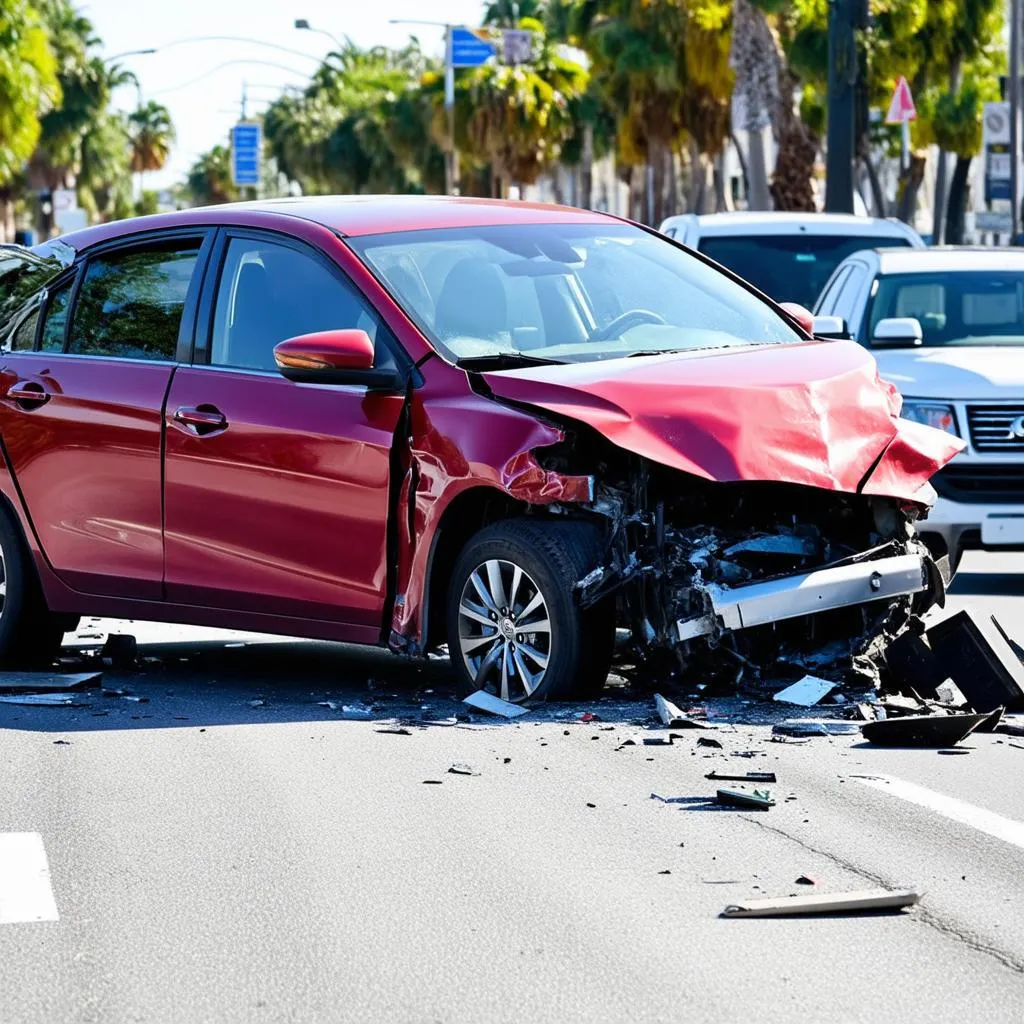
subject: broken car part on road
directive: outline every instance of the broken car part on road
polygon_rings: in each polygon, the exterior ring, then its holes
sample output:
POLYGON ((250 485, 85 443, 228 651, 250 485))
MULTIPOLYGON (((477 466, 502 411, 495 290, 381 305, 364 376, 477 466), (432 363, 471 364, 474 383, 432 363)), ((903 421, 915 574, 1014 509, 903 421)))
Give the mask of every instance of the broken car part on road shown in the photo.
POLYGON ((891 891, 883 889, 874 889, 835 894, 804 895, 747 901, 727 906, 720 916, 725 917, 766 917, 841 914, 857 912, 872 912, 884 910, 900 910, 917 904, 924 895, 914 890, 891 891))

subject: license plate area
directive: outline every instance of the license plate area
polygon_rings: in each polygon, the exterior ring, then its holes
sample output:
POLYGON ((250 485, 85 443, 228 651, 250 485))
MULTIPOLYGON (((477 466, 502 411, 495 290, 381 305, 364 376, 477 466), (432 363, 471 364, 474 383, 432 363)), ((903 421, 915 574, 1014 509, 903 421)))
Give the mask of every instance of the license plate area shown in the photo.
POLYGON ((1024 545, 1024 515, 995 515, 986 517, 981 523, 981 538, 984 545, 999 546, 1024 545))

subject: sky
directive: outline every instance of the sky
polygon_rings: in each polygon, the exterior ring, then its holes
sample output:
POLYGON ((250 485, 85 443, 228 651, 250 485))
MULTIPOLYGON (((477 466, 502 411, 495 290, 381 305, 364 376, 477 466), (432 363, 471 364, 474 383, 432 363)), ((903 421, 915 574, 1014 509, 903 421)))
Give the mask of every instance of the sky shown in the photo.
MULTIPOLYGON (((146 175, 146 188, 162 189, 182 180, 199 154, 227 140, 230 127, 239 117, 245 83, 250 117, 263 110, 288 85, 302 87, 326 53, 336 46, 329 36, 348 37, 361 46, 379 45, 401 46, 411 33, 417 35, 426 53, 443 54, 443 28, 389 24, 389 19, 420 19, 476 26, 484 8, 483 0, 289 0, 163 0, 80 0, 79 5, 102 40, 104 57, 156 47, 158 53, 121 57, 117 62, 137 74, 144 102, 155 98, 170 109, 177 131, 177 143, 166 168, 146 175), (211 36, 245 37, 255 42, 222 40, 183 42, 179 40, 211 36), (294 29, 295 18, 306 18, 317 32, 294 29)), ((114 105, 128 112, 138 101, 134 86, 116 92, 114 105)))

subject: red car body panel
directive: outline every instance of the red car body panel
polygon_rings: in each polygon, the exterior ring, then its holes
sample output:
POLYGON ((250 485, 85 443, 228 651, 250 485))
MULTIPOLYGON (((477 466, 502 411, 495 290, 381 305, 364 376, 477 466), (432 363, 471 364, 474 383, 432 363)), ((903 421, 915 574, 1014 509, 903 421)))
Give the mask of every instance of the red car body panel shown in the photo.
POLYGON ((60 579, 73 590, 85 593, 156 599, 162 598, 163 556, 161 494, 161 411, 174 366, 168 363, 152 363, 23 352, 8 354, 0 380, 0 435, 39 542, 60 579), (7 393, 16 382, 31 382, 49 397, 44 404, 26 407, 7 393))
POLYGON ((909 431, 894 411, 891 391, 880 384, 874 359, 854 341, 738 349, 511 370, 484 374, 494 394, 586 423, 620 447, 681 471, 715 481, 779 481, 838 491, 857 492, 886 448, 900 434, 903 466, 910 464, 909 453, 915 451, 912 474, 888 473, 887 493, 910 501, 928 478, 964 447, 962 442, 936 431, 909 431))
POLYGON ((602 214, 519 203, 396 197, 294 200, 205 208, 93 227, 63 239, 80 252, 106 241, 190 225, 264 229, 303 240, 331 258, 377 310, 423 375, 408 394, 369 395, 364 388, 299 385, 270 374, 22 352, 6 354, 0 386, 0 431, 11 463, 0 467, 0 489, 20 515, 51 609, 262 630, 328 639, 379 643, 391 629, 397 646, 416 651, 423 639, 433 553, 445 515, 462 496, 489 491, 530 505, 588 502, 593 481, 542 469, 536 451, 563 439, 562 423, 585 422, 621 448, 712 481, 781 480, 829 490, 874 493, 920 502, 924 481, 962 447, 953 437, 899 420, 895 390, 879 381, 871 355, 851 343, 802 344, 525 369, 483 375, 495 398, 477 392, 468 373, 443 361, 386 289, 345 244, 344 237, 430 228, 533 223, 601 223, 602 214), (228 430, 198 435, 173 420, 176 408, 213 405, 227 418, 228 430), (47 405, 26 412, 5 394, 16 380, 36 380, 53 393, 47 405), (71 362, 76 363, 74 388, 61 392, 71 362))

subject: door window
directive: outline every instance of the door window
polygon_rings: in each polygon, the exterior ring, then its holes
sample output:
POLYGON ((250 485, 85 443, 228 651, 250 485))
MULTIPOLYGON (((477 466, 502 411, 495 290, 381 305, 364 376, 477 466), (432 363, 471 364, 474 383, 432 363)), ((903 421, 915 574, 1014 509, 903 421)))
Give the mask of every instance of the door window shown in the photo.
POLYGON ((13 333, 11 340, 11 351, 30 351, 34 348, 39 319, 39 310, 37 309, 23 319, 23 320, 13 333))
POLYGON ((844 267, 835 275, 820 298, 814 311, 816 315, 826 316, 831 314, 843 286, 851 273, 850 268, 844 267))
POLYGON ((380 319, 363 298, 319 259, 294 247, 263 239, 235 238, 228 243, 218 289, 212 336, 211 364, 248 370, 277 371, 273 348, 284 340, 308 333, 340 329, 363 329, 375 343, 375 364, 380 367, 389 350, 379 343, 384 332, 380 319))
POLYGON ((70 299, 73 281, 68 281, 50 294, 47 304, 45 319, 40 346, 43 351, 52 352, 62 352, 64 348, 65 333, 70 299))
POLYGON ((833 315, 840 317, 847 323, 848 329, 853 337, 857 337, 859 324, 854 322, 855 314, 864 285, 868 275, 868 269, 863 264, 857 264, 852 267, 841 291, 837 293, 833 309, 833 315))
POLYGON ((75 308, 68 351, 74 354, 162 361, 174 361, 182 317, 189 288, 198 259, 200 240, 189 240, 156 248, 117 251, 90 260, 75 308))

